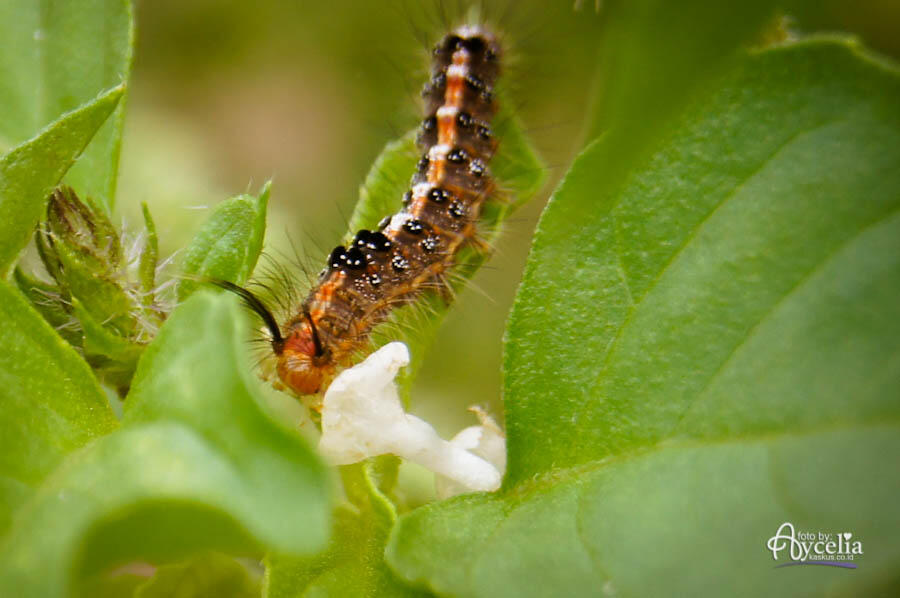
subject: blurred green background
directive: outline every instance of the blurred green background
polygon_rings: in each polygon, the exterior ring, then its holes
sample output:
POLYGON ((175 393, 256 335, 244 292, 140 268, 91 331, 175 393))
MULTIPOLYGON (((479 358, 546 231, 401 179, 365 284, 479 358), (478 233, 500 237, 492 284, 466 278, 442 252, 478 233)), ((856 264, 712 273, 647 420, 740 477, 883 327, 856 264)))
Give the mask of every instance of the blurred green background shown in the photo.
MULTIPOLYGON (((469 9, 464 2, 334 1, 140 0, 136 2, 137 42, 124 139, 118 206, 130 228, 137 228, 140 201, 148 201, 156 218, 163 256, 182 248, 215 203, 238 193, 257 190, 270 177, 274 182, 268 222, 267 252, 283 263, 293 259, 291 240, 312 272, 318 271, 326 253, 342 239, 361 181, 384 144, 414 127, 422 117, 418 94, 428 69, 428 48, 451 26, 461 23, 469 9)), ((602 2, 552 2, 505 0, 481 3, 480 15, 502 33, 507 52, 504 86, 548 170, 545 190, 511 220, 493 258, 462 295, 443 328, 414 389, 412 411, 431 421, 445 438, 475 421, 464 408, 477 403, 500 416, 501 343, 505 320, 525 260, 534 225, 550 191, 587 140, 600 91, 595 84, 604 15, 602 2)), ((890 0, 862 2, 799 2, 791 13, 797 31, 850 31, 882 53, 900 56, 900 43, 894 26, 900 19, 900 3, 890 0)))

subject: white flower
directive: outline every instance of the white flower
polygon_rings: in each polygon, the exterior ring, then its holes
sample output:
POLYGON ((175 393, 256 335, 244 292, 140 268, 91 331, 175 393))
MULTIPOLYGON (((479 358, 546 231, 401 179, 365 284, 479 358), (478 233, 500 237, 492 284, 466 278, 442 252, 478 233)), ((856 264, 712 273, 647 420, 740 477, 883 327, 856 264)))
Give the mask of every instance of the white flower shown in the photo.
MULTIPOLYGON (((468 409, 475 414, 480 421, 480 425, 467 427, 458 433, 450 442, 453 445, 466 450, 488 461, 503 475, 506 464, 506 452, 505 437, 502 430, 485 410, 474 405, 468 409)), ((435 485, 437 496, 441 499, 464 493, 470 489, 460 485, 447 477, 437 475, 435 479, 435 485)))
POLYGON ((491 491, 499 488, 503 472, 489 462, 466 450, 465 446, 472 443, 448 442, 440 438, 430 424, 405 412, 393 381, 400 368, 409 364, 409 351, 403 343, 393 342, 384 346, 358 365, 343 371, 332 383, 325 394, 322 411, 322 435, 318 448, 334 464, 350 464, 374 456, 390 453, 419 464, 471 491, 491 491))

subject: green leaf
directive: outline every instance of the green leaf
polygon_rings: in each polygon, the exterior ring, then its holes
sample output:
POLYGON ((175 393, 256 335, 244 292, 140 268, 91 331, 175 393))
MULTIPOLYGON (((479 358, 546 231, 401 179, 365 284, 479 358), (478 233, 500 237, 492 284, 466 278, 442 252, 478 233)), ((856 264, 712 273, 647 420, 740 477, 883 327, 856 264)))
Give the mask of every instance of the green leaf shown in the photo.
MULTIPOLYGON (((490 163, 491 173, 497 179, 500 190, 486 203, 479 226, 479 235, 492 248, 501 236, 504 221, 539 189, 544 179, 544 168, 524 134, 519 121, 504 101, 501 94, 500 109, 495 119, 494 131, 499 141, 499 148, 490 163)), ((345 243, 360 229, 375 229, 382 218, 401 210, 403 195, 408 189, 420 153, 415 144, 416 130, 400 139, 389 143, 377 159, 360 189, 360 198, 353 213, 345 243)), ((401 374, 403 387, 408 390, 423 361, 427 350, 451 306, 443 297, 430 293, 415 304, 397 308, 388 322, 373 333, 375 347, 400 339, 410 347, 411 365, 401 374)), ((486 253, 464 249, 458 257, 454 280, 451 284, 453 292, 459 292, 489 257, 486 253)))
POLYGON ((27 303, 20 293, 5 281, 0 281, 0 376, 0 504, 0 538, 9 529, 13 512, 29 498, 40 483, 62 460, 66 454, 83 446, 93 439, 114 429, 116 421, 105 396, 85 363, 27 303))
POLYGON ((401 518, 388 546, 387 561, 407 579, 453 595, 730 595, 865 594, 896 579, 900 441, 900 359, 900 79, 896 70, 863 56, 851 42, 813 40, 746 56, 732 72, 697 96, 653 151, 615 182, 605 176, 619 149, 605 140, 590 147, 578 160, 542 216, 527 270, 507 328, 505 392, 509 467, 502 492, 432 504, 401 518), (865 547, 855 572, 812 566, 778 570, 765 542, 787 520, 800 531, 851 532, 865 547))
POLYGON ((53 250, 59 261, 62 273, 58 280, 72 298, 77 298, 85 309, 81 310, 95 321, 104 323, 110 330, 123 337, 135 336, 137 326, 137 307, 132 292, 122 284, 122 267, 118 264, 112 265, 93 259, 63 242, 56 242, 53 250))
MULTIPOLYGON (((0 141, 0 152, 21 143, 62 115, 91 100, 102 91, 126 83, 130 69, 133 36, 130 1, 126 0, 88 0, 77 2, 61 0, 7 0, 0 5, 0 141)), ((78 163, 67 176, 67 181, 82 194, 98 198, 107 210, 111 208, 115 192, 124 103, 100 130, 78 163)))
POLYGON ((194 558, 187 562, 160 567, 155 576, 136 590, 133 598, 203 598, 207 597, 226 598, 251 598, 260 596, 259 580, 258 576, 254 576, 242 565, 232 558, 216 553, 208 553, 194 558))
POLYGON ((393 214, 402 207, 402 195, 408 190, 410 181, 415 171, 415 164, 421 155, 415 143, 417 132, 413 130, 399 139, 388 142, 373 164, 359 190, 359 197, 349 223, 345 243, 349 243, 359 229, 376 229, 379 221, 387 215, 393 214))
POLYGON ((82 579, 89 579, 117 565, 138 560, 170 562, 203 550, 217 550, 233 554, 258 555, 269 549, 296 555, 319 549, 325 543, 328 527, 329 498, 326 471, 303 440, 263 411, 253 395, 256 383, 247 370, 248 359, 239 336, 239 311, 232 297, 199 293, 174 311, 141 359, 128 398, 122 428, 68 457, 21 514, 0 550, 0 595, 63 597, 82 579))
POLYGON ((117 87, 105 93, 50 125, 34 138, 16 147, 0 159, 0 276, 5 276, 28 241, 43 212, 50 193, 114 109, 123 93, 124 87, 117 87))
POLYGON ((416 597, 429 595, 403 585, 384 563, 383 554, 388 534, 397 519, 397 511, 388 495, 390 485, 394 483, 399 460, 395 457, 381 457, 341 468, 345 491, 351 504, 340 505, 336 510, 333 537, 326 551, 314 557, 302 558, 273 555, 267 556, 264 597, 269 598, 298 598, 302 596, 416 597), (378 471, 378 466, 388 464, 388 472, 378 471))
POLYGON ((258 197, 243 195, 228 199, 219 204, 185 250, 182 268, 184 273, 195 278, 182 280, 178 286, 178 298, 181 302, 201 286, 196 279, 211 278, 225 280, 243 286, 252 273, 261 252, 265 229, 267 206, 270 190, 270 183, 266 183, 258 197))
POLYGON ((140 254, 138 264, 138 278, 140 293, 140 299, 143 306, 143 316, 146 322, 151 326, 159 327, 163 322, 166 315, 165 309, 157 300, 157 288, 156 273, 159 261, 159 243, 155 224, 148 206, 145 201, 142 205, 142 212, 145 226, 146 240, 140 254))
POLYGON ((155 224, 147 204, 145 201, 142 205, 142 210, 147 238, 146 244, 141 252, 138 270, 140 286, 142 294, 142 301, 145 306, 151 306, 154 302, 154 294, 156 287, 156 271, 159 253, 158 240, 155 224))
POLYGON ((139 359, 145 344, 134 342, 117 334, 96 320, 77 298, 72 297, 73 314, 78 321, 82 332, 81 346, 86 360, 97 373, 100 379, 117 390, 120 396, 126 395, 139 359))
POLYGON ((13 273, 13 279, 20 291, 29 301, 31 305, 55 330, 62 337, 74 347, 82 347, 83 337, 80 328, 76 323, 72 314, 67 308, 66 304, 58 299, 62 299, 59 287, 39 279, 23 271, 20 267, 16 267, 13 273))

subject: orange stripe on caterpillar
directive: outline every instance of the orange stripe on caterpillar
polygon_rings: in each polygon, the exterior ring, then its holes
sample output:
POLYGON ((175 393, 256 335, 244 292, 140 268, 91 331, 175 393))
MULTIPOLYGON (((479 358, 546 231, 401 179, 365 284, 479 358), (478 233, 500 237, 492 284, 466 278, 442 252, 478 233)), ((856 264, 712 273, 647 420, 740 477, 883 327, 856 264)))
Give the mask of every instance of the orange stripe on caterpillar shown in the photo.
POLYGON ((461 27, 443 38, 434 49, 432 78, 423 91, 426 116, 417 141, 423 153, 401 211, 381 221, 378 231, 360 230, 349 247, 335 247, 317 286, 312 289, 296 315, 283 325, 284 339, 272 345, 277 356, 277 372, 284 385, 301 395, 316 394, 367 344, 371 330, 388 317, 394 307, 414 300, 425 289, 441 282, 443 273, 454 265, 457 252, 467 242, 475 242, 475 232, 482 205, 494 186, 486 166, 497 147, 489 126, 496 109, 492 89, 499 72, 500 47, 493 35, 478 27, 461 27))

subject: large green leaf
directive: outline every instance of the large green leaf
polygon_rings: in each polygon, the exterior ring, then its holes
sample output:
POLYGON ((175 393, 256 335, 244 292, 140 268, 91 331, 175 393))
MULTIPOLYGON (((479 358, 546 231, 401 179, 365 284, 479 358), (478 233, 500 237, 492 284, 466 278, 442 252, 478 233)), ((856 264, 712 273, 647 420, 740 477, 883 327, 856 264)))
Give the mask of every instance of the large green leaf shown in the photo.
POLYGON ((218 205, 185 250, 182 267, 184 273, 193 277, 181 281, 178 287, 178 297, 181 302, 200 286, 198 279, 207 278, 221 279, 240 285, 245 284, 255 267, 261 251, 266 225, 267 204, 270 192, 270 183, 266 183, 258 197, 243 195, 227 199, 218 205))
POLYGON ((43 212, 50 193, 113 111, 122 95, 124 88, 118 87, 103 94, 79 108, 65 115, 42 131, 34 138, 14 148, 0 159, 0 276, 5 276, 28 241, 43 212))
POLYGON ((55 333, 40 315, 31 308, 21 294, 4 281, 0 281, 0 371, 0 538, 10 526, 13 512, 31 496, 47 474, 70 452, 83 446, 96 437, 115 429, 116 421, 107 400, 88 367, 72 348, 55 333))
POLYGON ((542 217, 527 271, 508 326, 505 390, 509 467, 502 492, 431 504, 400 519, 388 547, 388 561, 405 577, 453 595, 792 595, 830 591, 855 595, 896 579, 900 439, 900 301, 900 78, 895 70, 860 54, 852 43, 820 39, 747 55, 732 72, 697 96, 646 159, 613 182, 605 175, 619 148, 600 141, 579 158, 542 217), (765 542, 785 520, 804 531, 851 532, 865 547, 855 572, 816 566, 776 569, 765 542))
POLYGON ((328 483, 325 469, 297 433, 286 428, 264 412, 253 396, 256 383, 247 370, 248 357, 239 336, 239 312, 232 297, 198 293, 174 312, 141 358, 128 398, 122 428, 70 456, 49 479, 17 519, 0 552, 0 594, 14 596, 64 596, 81 579, 93 579, 115 565, 135 560, 161 562, 179 559, 201 549, 257 555, 268 549, 297 555, 321 548, 326 538, 329 518, 328 483))
MULTIPOLYGON (((130 69, 132 42, 131 8, 129 0, 89 0, 74 2, 63 0, 5 0, 0 6, 0 138, 0 152, 21 143, 62 115, 89 101, 102 91, 125 83, 130 69)), ((67 179, 82 195, 91 195, 109 208, 114 200, 124 105, 120 105, 114 116, 100 130, 67 179)))

